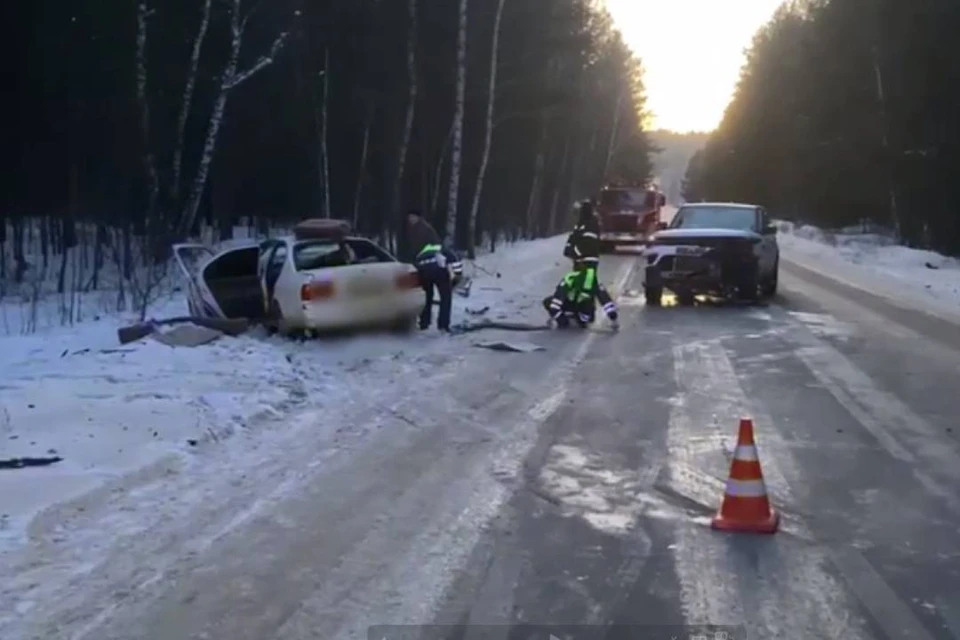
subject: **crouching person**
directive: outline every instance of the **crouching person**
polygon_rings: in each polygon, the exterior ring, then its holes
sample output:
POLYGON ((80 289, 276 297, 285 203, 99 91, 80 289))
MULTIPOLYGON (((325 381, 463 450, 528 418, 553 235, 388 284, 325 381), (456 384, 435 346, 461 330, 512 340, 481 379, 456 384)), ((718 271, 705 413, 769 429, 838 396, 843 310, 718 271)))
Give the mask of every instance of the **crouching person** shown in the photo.
POLYGON ((618 309, 605 287, 597 281, 595 269, 581 268, 566 274, 557 286, 553 294, 543 300, 543 305, 550 317, 548 322, 551 326, 555 325, 560 328, 567 328, 573 321, 582 329, 595 322, 595 303, 599 301, 605 314, 616 329, 618 325, 618 309))

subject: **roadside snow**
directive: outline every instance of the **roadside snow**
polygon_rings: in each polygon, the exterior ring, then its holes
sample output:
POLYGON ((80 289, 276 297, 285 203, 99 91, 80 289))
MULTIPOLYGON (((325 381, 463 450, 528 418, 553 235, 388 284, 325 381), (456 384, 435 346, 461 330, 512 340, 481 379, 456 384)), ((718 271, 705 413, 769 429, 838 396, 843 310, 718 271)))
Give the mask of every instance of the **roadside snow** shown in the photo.
MULTIPOLYGON (((371 335, 297 343, 255 331, 237 338, 223 337, 208 345, 194 348, 166 346, 150 339, 122 346, 117 343, 116 329, 132 319, 106 316, 65 328, 49 328, 34 335, 0 337, 0 459, 59 456, 64 460, 49 466, 0 471, 0 552, 23 543, 30 524, 51 507, 100 491, 126 491, 140 482, 154 478, 169 462, 241 430, 284 429, 283 418, 296 409, 314 404, 357 403, 357 389, 378 389, 420 373, 463 351, 465 337, 446 337, 430 331, 410 336, 371 335)), ((561 269, 563 236, 502 247, 465 268, 474 281, 470 298, 454 297, 454 321, 480 317, 532 320, 540 315, 540 289, 553 286, 552 273, 561 269), (486 307, 490 308, 479 317, 469 313, 486 307)), ((187 305, 180 297, 152 310, 151 317, 182 315, 187 305)))
POLYGON ((916 303, 935 310, 947 312, 960 312, 960 261, 932 252, 897 245, 888 237, 877 234, 851 233, 832 233, 810 226, 796 226, 788 222, 779 222, 780 233, 778 239, 784 258, 800 265, 847 281, 862 288, 867 288, 887 297, 916 303))

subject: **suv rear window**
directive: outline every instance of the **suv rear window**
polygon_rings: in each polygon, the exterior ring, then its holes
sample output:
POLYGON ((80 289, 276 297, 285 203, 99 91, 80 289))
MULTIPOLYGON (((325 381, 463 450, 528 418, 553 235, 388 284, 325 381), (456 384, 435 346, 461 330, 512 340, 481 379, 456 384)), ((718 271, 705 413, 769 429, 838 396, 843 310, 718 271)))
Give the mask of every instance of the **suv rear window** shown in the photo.
POLYGON ((690 206, 681 208, 676 214, 670 226, 672 228, 681 228, 749 230, 754 230, 756 226, 756 209, 744 207, 714 206, 690 206))

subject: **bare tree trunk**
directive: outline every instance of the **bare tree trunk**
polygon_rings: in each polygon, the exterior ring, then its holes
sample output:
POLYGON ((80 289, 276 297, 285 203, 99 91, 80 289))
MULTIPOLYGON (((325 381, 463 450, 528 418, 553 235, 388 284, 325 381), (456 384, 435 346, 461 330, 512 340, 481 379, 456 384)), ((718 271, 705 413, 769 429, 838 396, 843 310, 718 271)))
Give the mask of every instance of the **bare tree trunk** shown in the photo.
POLYGON ((617 99, 613 116, 613 123, 604 165, 603 180, 608 179, 608 174, 616 146, 619 133, 619 128, 622 110, 622 104, 626 91, 626 87, 622 87, 617 99))
POLYGON ((416 63, 416 50, 418 39, 418 0, 407 0, 408 16, 407 53, 406 57, 408 81, 408 92, 404 126, 391 198, 391 210, 389 214, 392 218, 387 228, 392 229, 399 212, 404 177, 406 169, 407 156, 414 122, 418 89, 418 81, 416 63))
POLYGON ((542 177, 545 167, 545 147, 548 117, 543 115, 541 123, 540 139, 538 145, 538 151, 535 163, 534 175, 529 195, 525 221, 525 235, 529 236, 533 234, 536 211, 539 205, 539 195, 541 187, 542 177))
POLYGON ((148 5, 147 0, 139 0, 137 10, 136 57, 136 96, 140 114, 140 130, 142 150, 142 160, 147 180, 148 196, 146 219, 151 220, 155 217, 159 194, 159 178, 155 156, 152 150, 150 105, 147 93, 148 82, 147 61, 147 33, 148 21, 154 12, 148 5))
POLYGON ((446 139, 439 155, 435 176, 431 204, 431 213, 435 213, 438 209, 439 204, 440 184, 444 165, 448 149, 452 141, 454 128, 452 121, 446 139))
POLYGON ((453 144, 451 162, 451 170, 445 231, 446 238, 451 241, 455 238, 457 221, 462 148, 463 125, 465 105, 466 66, 467 24, 468 0, 460 0, 457 57, 457 77, 455 107, 453 144))
POLYGON ((888 200, 890 217, 894 227, 894 234, 897 241, 903 241, 902 228, 898 206, 896 185, 890 152, 887 115, 887 111, 882 72, 880 64, 878 47, 874 46, 871 50, 877 98, 881 119, 881 144, 884 152, 888 174, 888 200))
POLYGON ((375 105, 371 103, 369 109, 364 131, 358 175, 355 193, 352 220, 352 225, 355 230, 359 223, 359 217, 361 197, 366 175, 369 147, 369 140, 375 112, 375 105))
POLYGON ((241 20, 241 0, 231 0, 230 15, 230 25, 231 41, 229 55, 220 80, 220 86, 207 125, 207 131, 199 163, 187 202, 182 211, 178 230, 181 236, 186 236, 194 226, 206 185, 220 130, 222 125, 230 91, 273 63, 274 59, 282 48, 288 36, 287 32, 281 33, 274 41, 268 54, 259 58, 249 69, 239 72, 239 60, 245 31, 250 14, 241 20))
POLYGON ((557 228, 558 207, 560 203, 560 197, 565 185, 570 184, 564 180, 567 169, 569 154, 571 134, 567 134, 565 139, 561 165, 558 175, 558 181, 554 191, 547 231, 552 234, 557 228))
POLYGON ((194 39, 184 92, 177 124, 177 134, 172 165, 172 172, 170 188, 171 196, 171 202, 178 202, 180 193, 183 153, 186 126, 192 107, 201 52, 209 26, 211 14, 212 0, 205 0, 200 26, 194 39))
POLYGON ((323 217, 327 218, 331 218, 331 196, 330 198, 331 187, 329 176, 328 131, 328 104, 329 74, 329 48, 325 46, 324 55, 323 92, 321 119, 321 157, 324 201, 323 202, 323 217))
POLYGON ((475 241, 477 217, 486 173, 489 161, 492 143, 493 120, 495 105, 500 27, 505 4, 505 0, 499 0, 495 17, 491 46, 491 55, 484 139, 484 144, 480 166, 476 180, 474 195, 468 222, 468 256, 471 260, 476 258, 475 241))

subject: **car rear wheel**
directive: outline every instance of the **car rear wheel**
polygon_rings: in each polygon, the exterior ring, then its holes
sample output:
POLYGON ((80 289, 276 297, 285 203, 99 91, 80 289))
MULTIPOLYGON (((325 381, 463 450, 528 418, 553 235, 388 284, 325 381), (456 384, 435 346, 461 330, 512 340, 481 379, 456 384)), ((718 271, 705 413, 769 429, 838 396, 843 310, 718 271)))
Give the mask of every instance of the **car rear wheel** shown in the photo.
POLYGON ((288 335, 290 332, 289 328, 284 320, 280 306, 276 299, 273 299, 270 304, 267 315, 265 324, 268 330, 272 333, 278 333, 281 335, 288 335))
POLYGON ((419 319, 416 315, 412 317, 406 317, 398 319, 391 324, 390 329, 391 332, 399 335, 407 335, 416 331, 419 319))
POLYGON ((645 301, 648 306, 659 307, 662 303, 663 288, 659 287, 652 287, 644 287, 644 293, 645 301))

